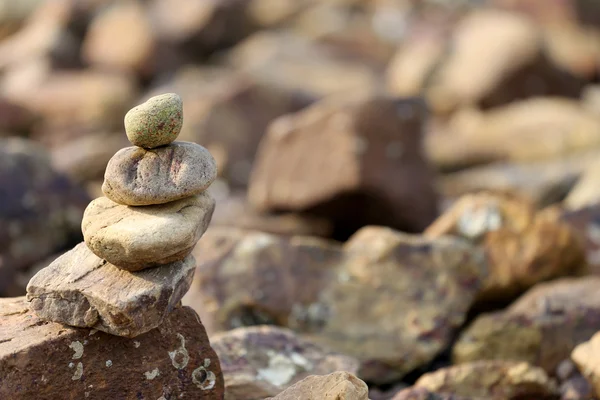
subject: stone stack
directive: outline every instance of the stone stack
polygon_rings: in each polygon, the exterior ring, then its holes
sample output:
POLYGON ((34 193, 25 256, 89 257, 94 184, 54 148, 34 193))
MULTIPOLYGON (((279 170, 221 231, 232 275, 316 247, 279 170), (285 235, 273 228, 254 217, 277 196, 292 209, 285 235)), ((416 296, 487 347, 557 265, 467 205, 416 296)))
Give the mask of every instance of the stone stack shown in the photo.
POLYGON ((27 298, 33 311, 43 320, 58 322, 72 326, 94 328, 117 336, 134 337, 158 327, 169 313, 178 305, 190 286, 195 268, 195 260, 190 253, 207 228, 215 207, 214 199, 205 191, 216 177, 217 170, 215 160, 203 146, 188 142, 174 142, 181 129, 183 117, 182 101, 178 95, 169 93, 154 97, 129 111, 125 117, 125 126, 128 139, 135 145, 119 150, 108 163, 102 188, 105 197, 97 198, 90 203, 84 213, 82 227, 85 243, 81 243, 34 276, 27 287, 27 298))

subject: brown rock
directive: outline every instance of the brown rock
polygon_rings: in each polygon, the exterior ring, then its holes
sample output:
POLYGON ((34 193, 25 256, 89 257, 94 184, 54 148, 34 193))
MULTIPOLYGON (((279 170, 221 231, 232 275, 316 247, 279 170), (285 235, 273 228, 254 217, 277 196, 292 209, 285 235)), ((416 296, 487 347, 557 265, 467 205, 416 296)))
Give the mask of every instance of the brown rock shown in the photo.
POLYGON ((159 326, 165 318, 177 305, 189 288, 193 278, 195 264, 195 260, 191 255, 182 261, 136 273, 125 271, 110 264, 94 255, 85 244, 81 243, 35 275, 27 285, 27 300, 31 302, 31 309, 44 320, 58 322, 72 326, 92 328, 120 336, 135 337, 159 326))
POLYGON ((389 226, 411 232, 422 231, 435 217, 437 212, 436 195, 433 188, 432 174, 426 161, 421 154, 421 137, 425 111, 423 104, 417 99, 398 100, 375 95, 349 97, 337 97, 322 101, 301 112, 278 118, 270 127, 260 146, 249 189, 249 200, 259 211, 308 211, 316 215, 325 215, 334 221, 338 230, 350 233, 365 225, 376 224, 389 226))
POLYGON ((578 97, 583 86, 583 81, 559 69, 552 63, 544 52, 541 34, 533 23, 525 17, 499 10, 487 9, 481 9, 470 12, 455 28, 454 33, 448 44, 447 55, 433 71, 426 85, 425 96, 437 113, 447 113, 463 106, 476 105, 488 108, 506 104, 515 100, 538 96, 552 96, 578 97))
POLYGON ((430 391, 425 388, 421 387, 411 387, 400 392, 390 400, 474 400, 471 397, 457 396, 453 394, 449 394, 437 393, 430 391))
POLYGON ((567 210, 563 212, 562 219, 566 222, 576 231, 584 245, 587 263, 591 272, 595 274, 600 273, 600 205, 596 204, 576 210, 567 210))
POLYGON ((446 169, 454 169, 467 165, 497 161, 516 161, 529 162, 555 159, 571 155, 575 156, 591 149, 600 147, 600 118, 582 106, 580 102, 562 98, 542 97, 515 102, 505 106, 495 108, 484 113, 476 110, 464 110, 455 114, 449 121, 438 125, 437 129, 432 129, 425 143, 428 156, 438 167, 446 169), (542 141, 545 146, 539 146, 542 141))
POLYGON ((155 45, 151 24, 146 14, 142 3, 136 0, 128 0, 115 3, 110 7, 106 8, 96 15, 89 27, 82 45, 82 56, 85 61, 93 66, 118 70, 143 72, 147 73, 151 72, 149 63, 152 57, 155 45))
POLYGON ((14 283, 13 278, 34 263, 80 240, 80 221, 88 199, 84 191, 76 187, 63 175, 59 174, 52 168, 48 155, 41 146, 24 139, 0 139, 0 215, 0 296, 5 295, 5 291, 14 283))
POLYGON ((460 236, 484 247, 489 266, 490 273, 479 296, 479 300, 504 300, 509 299, 521 293, 538 282, 562 276, 575 275, 584 272, 586 267, 583 246, 574 230, 567 224, 560 220, 560 211, 553 209, 537 211, 532 203, 518 197, 505 194, 483 192, 465 196, 458 201, 427 229, 425 235, 433 238, 448 235, 460 236))
POLYGON ((368 400, 368 389, 366 384, 351 373, 345 372, 335 372, 331 374, 323 376, 310 376, 297 383, 276 396, 268 399, 279 400, 288 400, 305 399, 310 400, 314 399, 351 400, 368 400))
POLYGON ((211 154, 203 147, 195 143, 185 142, 176 142, 149 151, 134 145, 120 150, 110 159, 106 168, 104 183, 102 189, 106 197, 119 204, 134 206, 164 204, 199 194, 205 190, 214 180, 217 174, 217 169, 215 161, 211 154))
POLYGON ((588 379, 592 386, 596 396, 600 396, 600 333, 596 333, 589 341, 580 344, 576 347, 571 355, 571 357, 578 367, 584 376, 588 379))
POLYGON ((583 99, 583 104, 585 108, 599 116, 600 116, 600 85, 599 84, 593 85, 588 86, 582 95, 583 99))
POLYGON ((363 61, 353 61, 335 54, 326 47, 315 43, 309 39, 289 32, 263 31, 252 35, 233 48, 228 55, 230 65, 248 74, 260 82, 278 87, 285 90, 304 94, 311 98, 320 98, 334 94, 357 92, 373 89, 378 86, 379 77, 377 73, 363 61))
POLYGON ((557 395, 556 383, 540 368, 535 367, 523 362, 503 361, 482 361, 445 368, 424 375, 416 382, 415 386, 422 387, 432 391, 450 393, 462 396, 494 400, 529 399, 555 399, 557 395))
POLYGON ((296 92, 261 83, 250 77, 225 68, 191 67, 179 68, 172 82, 153 90, 151 94, 172 91, 182 95, 185 118, 180 139, 198 143, 206 147, 216 159, 219 175, 228 181, 233 187, 247 186, 257 147, 269 123, 277 117, 287 113, 296 111, 308 104, 311 99, 302 97, 296 92))
POLYGON ((448 345, 456 328, 462 324, 485 272, 481 253, 464 241, 450 238, 431 240, 402 234, 383 228, 364 228, 351 239, 343 249, 332 243, 314 238, 294 237, 285 239, 261 233, 250 233, 212 228, 197 246, 194 254, 198 256, 197 277, 188 299, 195 297, 195 306, 210 330, 218 331, 234 327, 261 324, 285 325, 318 344, 358 358, 362 362, 360 378, 377 382, 390 382, 429 362, 448 345))
POLYGON ((505 310, 481 315, 461 334, 453 349, 453 358, 455 362, 461 363, 479 360, 521 360, 540 367, 552 374, 563 359, 567 358, 576 345, 587 340, 600 329, 600 278, 592 277, 563 279, 536 285, 505 310))
POLYGON ((41 320, 28 310, 25 298, 0 299, 0 398, 17 400, 26 399, 53 400, 58 398, 99 400, 112 398, 139 399, 177 398, 182 395, 197 399, 223 399, 224 385, 218 357, 212 349, 204 329, 195 312, 188 307, 176 308, 160 327, 133 339, 118 337, 93 330, 72 328, 59 324, 41 320), (39 360, 49 360, 50 365, 39 360))
POLYGON ((141 207, 130 207, 118 204, 105 197, 101 197, 92 201, 85 210, 81 226, 86 244, 97 256, 125 270, 136 271, 181 260, 188 256, 208 226, 215 207, 215 201, 206 191, 194 196, 164 204, 141 207))
POLYGON ((226 384, 226 398, 241 400, 261 399, 278 394, 297 382, 311 375, 325 375, 337 371, 358 372, 359 362, 351 357, 335 353, 300 338, 287 329, 270 326, 257 327, 239 328, 223 333, 211 337, 211 343, 220 360, 226 384))

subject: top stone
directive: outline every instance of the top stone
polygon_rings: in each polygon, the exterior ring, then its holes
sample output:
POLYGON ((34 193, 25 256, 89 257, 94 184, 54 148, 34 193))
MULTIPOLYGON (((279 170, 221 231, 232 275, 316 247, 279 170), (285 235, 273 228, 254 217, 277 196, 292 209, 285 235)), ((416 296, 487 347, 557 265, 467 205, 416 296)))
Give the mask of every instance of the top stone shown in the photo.
POLYGON ((182 127, 183 117, 183 105, 181 97, 174 93, 168 93, 157 96, 151 98, 144 103, 133 108, 125 116, 124 121, 126 133, 129 141, 133 144, 143 148, 150 149, 166 145, 174 141, 178 136, 182 127))

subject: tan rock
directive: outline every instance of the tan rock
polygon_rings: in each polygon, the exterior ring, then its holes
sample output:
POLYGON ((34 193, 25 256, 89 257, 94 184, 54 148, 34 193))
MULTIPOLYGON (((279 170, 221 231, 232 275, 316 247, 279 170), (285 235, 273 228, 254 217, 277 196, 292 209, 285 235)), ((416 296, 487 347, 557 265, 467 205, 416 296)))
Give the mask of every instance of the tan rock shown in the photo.
POLYGON ((581 274, 586 268, 583 244, 573 229, 566 223, 562 222, 560 212, 554 209, 536 210, 532 203, 512 195, 482 192, 477 194, 467 195, 461 198, 426 230, 425 235, 429 237, 440 237, 446 235, 460 236, 484 247, 489 266, 490 273, 479 296, 479 300, 506 300, 514 297, 538 282, 558 277, 581 274))
POLYGON ((575 210, 595 205, 600 203, 600 182, 598 175, 600 172, 600 162, 596 161, 594 164, 590 165, 577 182, 577 183, 565 199, 563 204, 568 209, 575 210))
POLYGON ((437 130, 432 130, 425 143, 427 153, 434 163, 442 168, 451 169, 475 163, 482 163, 496 161, 516 161, 529 162, 555 159, 571 155, 575 156, 591 149, 600 147, 600 117, 583 107, 580 102, 568 99, 555 97, 540 97, 516 102, 484 112, 469 110, 457 113, 447 122, 439 125, 437 130))
POLYGON ((549 373, 554 374, 559 364, 568 357, 575 346, 587 340, 600 329, 600 320, 596 317, 600 310, 600 277, 565 278, 551 282, 536 285, 505 310, 480 315, 460 336, 453 348, 453 360, 458 363, 463 363, 478 360, 521 360, 540 367, 549 373))
POLYGON ((177 307, 163 322, 161 326, 133 339, 116 336, 90 329, 80 329, 42 320, 29 310, 24 297, 0 299, 0 398, 19 400, 54 400, 58 398, 73 399, 108 399, 117 396, 123 399, 147 398, 156 399, 166 396, 188 396, 195 399, 223 400, 224 384, 218 357, 210 346, 209 340, 203 327, 195 312, 187 307, 177 307))
POLYGON ((225 397, 238 400, 264 399, 269 396, 274 396, 301 380, 311 375, 324 375, 338 371, 357 373, 359 361, 351 357, 336 353, 300 338, 290 330, 272 326, 243 327, 212 336, 210 341, 220 360, 226 384, 225 397))
POLYGON ((537 399, 554 398, 558 394, 556 383, 540 368, 535 367, 524 362, 500 361, 483 361, 444 368, 431 373, 427 373, 417 380, 415 386, 422 387, 432 391, 450 393, 462 396, 493 400, 530 399, 537 399))
POLYGON ((577 365, 579 369, 592 385, 595 392, 596 396, 600 396, 600 332, 592 337, 589 341, 579 344, 572 352, 571 357, 577 365))
POLYGON ((135 145, 147 149, 152 149, 172 143, 179 136, 183 122, 183 105, 181 97, 175 93, 165 93, 152 97, 128 111, 124 118, 124 125, 128 140, 135 145))
POLYGON ((249 187, 249 202, 260 211, 311 211, 316 215, 325 215, 351 234, 360 227, 370 224, 391 226, 409 232, 420 232, 435 218, 437 211, 437 198, 433 186, 433 174, 421 152, 422 132, 426 111, 423 103, 418 99, 401 99, 369 94, 345 97, 338 96, 324 100, 300 112, 278 118, 271 125, 260 146, 249 187))
POLYGON ((268 399, 279 400, 294 400, 298 399, 315 400, 319 399, 330 400, 368 400, 368 388, 366 384, 351 373, 345 372, 336 372, 323 376, 310 376, 297 383, 276 396, 268 399))
POLYGON ((94 255, 85 244, 81 243, 35 275, 30 281, 27 287, 27 299, 31 304, 32 310, 44 320, 58 322, 72 326, 93 328, 119 336, 134 337, 157 327, 179 302, 190 286, 194 274, 195 260, 191 255, 181 261, 135 273, 125 271, 110 264, 94 255))
POLYGON ((94 17, 88 29, 82 45, 82 55, 85 61, 94 66, 129 71, 143 72, 147 73, 151 71, 150 61, 154 51, 155 45, 151 24, 146 14, 142 3, 136 0, 128 0, 116 3, 105 9, 94 17))
POLYGON ((388 229, 371 227, 362 229, 342 248, 328 241, 303 237, 282 238, 262 233, 251 233, 213 228, 207 233, 194 252, 198 259, 196 278, 188 298, 195 297, 194 305, 211 331, 218 331, 246 325, 271 324, 287 326, 315 343, 358 358, 362 363, 359 375, 362 379, 375 382, 390 382, 429 362, 448 345, 456 329, 461 325, 485 274, 483 256, 477 249, 460 239, 446 238, 431 240, 399 233, 388 229))
POLYGON ((85 242, 97 256, 123 269, 134 271, 182 260, 188 256, 208 226, 215 206, 214 200, 208 193, 204 192, 198 195, 165 204, 141 207, 131 207, 120 205, 104 197, 92 201, 85 210, 82 222, 82 229, 85 242))
POLYGON ((217 174, 217 169, 215 161, 211 154, 203 147, 197 144, 188 142, 175 142, 169 145, 150 150, 146 150, 136 146, 128 147, 120 150, 111 158, 106 167, 105 178, 102 188, 104 195, 116 203, 133 206, 163 204, 199 194, 205 190, 214 180, 217 174))

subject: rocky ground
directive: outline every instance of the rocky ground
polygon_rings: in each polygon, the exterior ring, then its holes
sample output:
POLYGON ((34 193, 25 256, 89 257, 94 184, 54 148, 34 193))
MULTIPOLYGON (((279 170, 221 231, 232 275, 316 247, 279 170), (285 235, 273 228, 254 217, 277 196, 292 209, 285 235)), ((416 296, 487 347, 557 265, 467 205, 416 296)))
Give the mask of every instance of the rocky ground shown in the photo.
POLYGON ((154 0, 0 0, 0 399, 173 399, 177 398, 402 400, 415 399, 522 399, 600 400, 600 62, 600 3, 595 0, 243 0, 212 1, 154 0), (177 143, 149 151, 129 146, 137 139, 123 125, 139 126, 135 107, 162 93, 178 93, 183 103, 183 122, 178 140, 199 143, 203 148, 177 143), (85 291, 103 304, 95 315, 34 300, 49 291, 67 297, 85 291), (142 230, 156 245, 108 253, 104 250, 142 230), (59 311, 72 327, 43 319, 59 311), (186 158, 188 169, 160 169, 186 158), (219 176, 203 176, 214 158, 219 176), (134 320, 140 309, 146 310, 144 320, 134 320), (60 273, 78 278, 54 280, 60 273))

